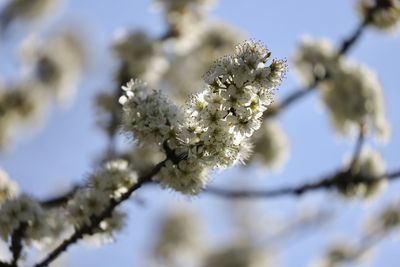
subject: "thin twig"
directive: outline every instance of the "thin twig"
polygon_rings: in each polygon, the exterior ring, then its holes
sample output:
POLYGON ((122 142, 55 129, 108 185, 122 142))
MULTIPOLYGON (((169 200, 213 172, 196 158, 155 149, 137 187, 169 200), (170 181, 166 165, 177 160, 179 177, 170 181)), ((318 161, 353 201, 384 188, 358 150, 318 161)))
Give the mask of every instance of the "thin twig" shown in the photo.
POLYGON ((363 146, 365 142, 366 126, 364 123, 361 123, 359 127, 359 133, 356 142, 354 150, 350 163, 349 167, 349 171, 352 171, 354 168, 361 154, 363 146))
POLYGON ((66 239, 58 246, 52 251, 41 261, 33 266, 38 267, 44 267, 53 261, 61 254, 67 250, 71 245, 76 243, 79 240, 86 234, 92 234, 94 230, 104 219, 109 218, 116 207, 120 204, 126 200, 131 196, 133 192, 140 188, 142 185, 151 181, 152 177, 156 175, 161 169, 165 165, 166 159, 158 164, 147 174, 141 177, 139 177, 138 182, 134 185, 124 194, 117 200, 113 199, 110 200, 109 204, 101 214, 97 216, 93 216, 91 219, 90 224, 85 225, 80 228, 76 229, 74 233, 70 237, 66 239))
POLYGON ((348 171, 343 172, 339 172, 333 175, 328 176, 315 182, 303 184, 303 185, 291 187, 285 187, 277 189, 257 190, 233 190, 221 188, 213 187, 210 186, 203 192, 213 195, 226 198, 233 198, 254 199, 258 198, 265 199, 277 197, 288 196, 298 196, 302 195, 307 192, 325 189, 329 189, 338 185, 342 183, 355 183, 370 182, 371 180, 378 179, 395 180, 400 178, 400 169, 392 172, 385 174, 379 177, 371 177, 355 176, 351 179, 347 179, 350 174, 348 171))
POLYGON ((67 203, 69 199, 70 199, 73 197, 77 190, 78 190, 83 187, 76 185, 72 188, 72 189, 66 192, 61 195, 51 198, 50 198, 40 201, 40 204, 45 208, 49 208, 49 209, 53 208, 57 208, 67 203))

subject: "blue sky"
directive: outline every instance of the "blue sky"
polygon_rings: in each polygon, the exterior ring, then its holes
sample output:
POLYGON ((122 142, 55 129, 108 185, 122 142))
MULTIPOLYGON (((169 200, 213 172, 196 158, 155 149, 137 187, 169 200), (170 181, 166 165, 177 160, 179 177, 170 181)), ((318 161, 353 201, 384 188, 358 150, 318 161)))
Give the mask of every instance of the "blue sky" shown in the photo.
MULTIPOLYGON (((22 190, 38 196, 44 196, 60 185, 66 185, 72 181, 81 181, 91 170, 95 158, 105 146, 105 137, 94 127, 93 95, 111 85, 110 76, 115 65, 107 49, 115 30, 121 28, 142 28, 156 35, 163 31, 162 15, 150 9, 151 1, 134 1, 130 0, 108 1, 87 0, 66 2, 65 8, 54 21, 56 25, 72 21, 83 24, 94 60, 86 74, 76 99, 69 109, 55 108, 41 131, 18 143, 10 153, 0 156, 0 164, 20 185, 22 190)), ((272 52, 274 57, 290 59, 301 36, 305 34, 330 39, 335 45, 351 33, 358 23, 358 18, 354 8, 355 1, 284 0, 278 1, 258 0, 240 1, 220 0, 210 14, 216 19, 225 21, 244 32, 250 37, 264 42, 272 52)), ((268 187, 298 183, 332 171, 341 166, 345 156, 352 151, 354 140, 340 138, 333 133, 326 114, 319 103, 317 94, 312 94, 283 113, 278 119, 290 138, 291 155, 282 173, 272 174, 251 168, 246 174, 236 168, 216 175, 214 183, 228 186, 233 176, 244 175, 250 184, 268 187)), ((163 192, 154 187, 144 189, 137 195, 146 201, 146 207, 140 207, 132 202, 127 204, 131 219, 122 233, 117 236, 117 242, 98 249, 89 249, 84 246, 76 246, 69 251, 69 260, 72 266, 137 266, 154 237, 154 229, 160 212, 179 203, 188 202, 190 207, 199 211, 213 239, 217 239, 227 231, 224 223, 227 201, 207 196, 200 196, 189 200, 174 193, 163 192)), ((320 205, 337 213, 336 219, 327 227, 313 231, 303 240, 298 240, 287 249, 281 249, 281 266, 306 266, 319 255, 329 240, 344 237, 356 240, 360 233, 363 219, 389 201, 398 199, 399 184, 393 183, 376 201, 367 204, 354 201, 345 201, 332 194, 317 193, 301 198, 288 198, 257 202, 267 214, 278 214, 289 218, 296 207, 309 204, 320 205)), ((350 53, 350 57, 369 66, 377 72, 384 89, 387 117, 391 124, 392 132, 390 141, 383 146, 371 140, 370 144, 381 149, 389 170, 400 167, 399 157, 400 139, 400 96, 398 71, 400 67, 399 34, 387 34, 369 29, 350 53)), ((398 253, 399 243, 397 238, 388 238, 382 244, 369 266, 394 266, 399 259, 398 253)), ((278 98, 286 95, 299 86, 289 61, 289 73, 278 93, 278 98)), ((11 41, 0 47, 0 60, 6 59, 13 49, 11 41)), ((13 62, 3 61, 0 65, 2 75, 11 73, 13 62)))

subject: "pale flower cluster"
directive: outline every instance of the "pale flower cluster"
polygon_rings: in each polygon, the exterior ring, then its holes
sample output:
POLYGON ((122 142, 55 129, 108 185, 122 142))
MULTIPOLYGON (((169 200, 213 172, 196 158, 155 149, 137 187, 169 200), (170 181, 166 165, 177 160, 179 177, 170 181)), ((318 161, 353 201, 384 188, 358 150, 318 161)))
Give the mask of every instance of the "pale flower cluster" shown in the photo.
POLYGON ((321 85, 321 92, 323 101, 330 113, 331 119, 336 129, 342 134, 353 133, 361 124, 365 124, 370 129, 381 139, 387 139, 390 131, 389 126, 385 117, 383 91, 375 72, 362 65, 350 63, 341 67, 340 71, 336 74, 334 79, 331 79, 321 85))
POLYGON ((300 46, 298 51, 294 59, 295 66, 308 85, 316 79, 323 79, 318 85, 324 103, 330 115, 333 124, 337 131, 342 134, 348 134, 359 128, 361 124, 364 124, 376 133, 379 138, 386 139, 389 133, 389 127, 385 117, 383 94, 382 88, 375 73, 364 66, 338 56, 332 45, 325 40, 316 40, 306 39, 300 46))
POLYGON ((400 0, 359 0, 357 7, 360 15, 363 20, 369 20, 372 25, 378 29, 384 30, 391 29, 395 27, 399 24, 400 20, 400 0))
POLYGON ((270 255, 265 250, 257 247, 251 246, 244 246, 241 245, 237 246, 232 246, 224 248, 209 255, 205 262, 204 267, 262 267, 274 266, 271 264, 270 255))
POLYGON ((188 266, 192 263, 198 261, 204 252, 204 242, 200 225, 197 217, 187 211, 181 207, 176 208, 176 210, 170 213, 161 221, 160 230, 158 234, 158 240, 154 249, 154 253, 157 260, 168 266, 188 266))
POLYGON ((26 241, 40 240, 47 235, 48 231, 45 220, 44 212, 39 203, 27 196, 22 195, 17 197, 6 200, 0 207, 0 236, 4 241, 8 241, 10 236, 18 229, 22 227, 26 228, 23 238, 26 241))
POLYGON ((253 41, 249 41, 237 46, 235 55, 225 57, 218 61, 214 65, 204 78, 206 84, 203 91, 191 96, 183 112, 173 105, 158 92, 147 93, 143 83, 131 81, 124 89, 125 95, 120 98, 120 102, 123 106, 123 130, 134 135, 139 141, 144 143, 155 142, 164 148, 169 160, 156 178, 160 183, 162 187, 168 187, 180 192, 188 194, 197 194, 205 185, 207 181, 207 168, 224 168, 247 159, 251 149, 249 139, 256 130, 260 128, 263 113, 271 103, 275 88, 279 85, 286 71, 285 62, 277 60, 267 63, 271 53, 258 43, 253 41))
POLYGON ((400 228, 400 214, 399 201, 391 203, 383 208, 380 212, 368 221, 367 227, 367 231, 371 236, 378 235, 383 235, 389 232, 400 228))
POLYGON ((18 187, 16 183, 8 177, 8 174, 0 168, 0 206, 8 199, 13 198, 17 195, 18 191, 18 187))
POLYGON ((42 123, 46 112, 50 107, 51 101, 55 99, 63 103, 67 103, 74 94, 77 87, 80 75, 83 69, 84 60, 82 47, 78 37, 76 34, 67 31, 45 40, 34 37, 29 38, 23 43, 21 51, 23 63, 22 77, 16 82, 9 82, 5 85, 0 84, 0 149, 6 149, 20 130, 29 126, 38 128, 42 123))
POLYGON ((385 164, 384 160, 379 152, 366 146, 360 154, 358 158, 354 163, 351 170, 353 175, 357 178, 367 179, 364 181, 351 182, 350 179, 348 184, 344 183, 343 186, 338 185, 338 189, 340 193, 347 197, 358 197, 369 198, 374 196, 381 191, 385 187, 387 182, 384 176, 385 170, 385 164))
POLYGON ((10 0, 3 8, 0 12, 0 29, 5 28, 12 22, 19 19, 27 20, 28 21, 38 19, 45 14, 50 12, 57 3, 59 1, 49 0, 10 0))
POLYGON ((21 54, 23 60, 25 64, 24 71, 32 80, 31 82, 41 90, 47 91, 50 95, 54 95, 60 102, 67 102, 73 97, 76 91, 85 62, 83 46, 80 39, 79 35, 71 30, 65 30, 65 31, 55 35, 47 39, 43 39, 33 35, 26 39, 22 45, 21 54))
MULTIPOLYGON (((79 227, 91 224, 91 219, 95 216, 99 216, 106 208, 110 203, 111 200, 117 200, 133 186, 137 181, 137 174, 131 170, 127 162, 122 160, 116 160, 105 163, 104 167, 90 175, 88 182, 88 186, 77 191, 72 199, 68 203, 67 208, 67 218, 75 227, 79 227)), ((100 223, 99 228, 99 232, 111 235, 113 231, 121 228, 123 224, 124 215, 119 212, 114 211, 111 218, 109 218, 100 223)))
POLYGON ((164 14, 166 22, 168 23, 169 31, 172 36, 180 36, 181 34, 185 34, 191 31, 199 22, 203 20, 205 10, 212 4, 213 0, 155 0, 155 4, 163 9, 164 14))
POLYGON ((162 53, 161 49, 161 45, 154 40, 144 32, 138 31, 130 32, 126 30, 122 30, 117 33, 116 37, 112 45, 113 51, 121 63, 120 69, 118 74, 117 81, 122 84, 127 82, 132 77, 139 77, 150 85, 153 86, 157 84, 162 75, 168 67, 168 62, 162 53))
POLYGON ((280 128, 278 124, 272 121, 265 121, 261 127, 254 135, 252 139, 254 143, 253 148, 253 153, 249 160, 255 160, 270 169, 279 169, 285 162, 288 157, 289 147, 289 142, 287 137, 284 131, 280 128))
POLYGON ((175 101, 182 103, 186 100, 188 94, 194 93, 196 88, 200 88, 203 84, 202 75, 208 70, 215 60, 229 53, 235 49, 236 44, 244 40, 241 33, 225 24, 216 22, 203 22, 186 34, 174 39, 170 39, 164 42, 164 49, 168 56, 170 65, 168 69, 164 74, 162 78, 163 83, 160 84, 162 90, 167 89, 169 95, 171 95, 175 101))
POLYGON ((306 36, 302 38, 297 50, 294 55, 292 60, 294 64, 295 70, 299 77, 306 87, 312 84, 317 80, 332 76, 338 68, 340 58, 338 58, 337 52, 329 40, 325 39, 314 39, 310 36, 306 36))
POLYGON ((35 90, 27 90, 29 89, 24 87, 12 88, 5 88, 0 85, 0 150, 5 150, 10 146, 11 140, 15 138, 18 132, 23 128, 27 126, 37 126, 38 120, 42 117, 45 107, 48 103, 47 97, 42 92, 35 90))
POLYGON ((347 242, 338 242, 330 246, 325 254, 323 258, 316 262, 313 266, 318 267, 337 267, 342 266, 347 263, 359 263, 367 256, 365 251, 362 251, 357 245, 347 242))
POLYGON ((134 136, 140 143, 147 144, 153 144, 162 145, 166 142, 175 137, 178 122, 181 118, 181 112, 179 108, 171 103, 167 98, 158 91, 148 92, 147 84, 138 80, 131 80, 127 85, 122 87, 124 94, 119 100, 123 107, 122 125, 123 131, 134 136))

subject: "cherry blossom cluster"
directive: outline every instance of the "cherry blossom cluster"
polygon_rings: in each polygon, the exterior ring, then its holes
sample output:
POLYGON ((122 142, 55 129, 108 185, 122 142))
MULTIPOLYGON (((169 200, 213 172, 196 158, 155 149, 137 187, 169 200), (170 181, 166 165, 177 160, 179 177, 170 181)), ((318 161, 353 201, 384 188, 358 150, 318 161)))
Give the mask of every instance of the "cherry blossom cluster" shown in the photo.
POLYGON ((377 136, 385 140, 389 134, 389 127, 385 117, 383 91, 376 74, 365 66, 361 65, 339 56, 332 46, 324 40, 316 40, 306 39, 300 46, 294 58, 295 67, 296 67, 305 81, 310 82, 317 78, 324 78, 318 84, 324 105, 325 105, 330 115, 332 123, 337 131, 342 134, 347 134, 352 133, 363 124, 376 133, 377 136))
MULTIPOLYGON (((91 224, 91 219, 95 216, 99 216, 106 208, 109 204, 111 200, 117 200, 133 186, 137 181, 137 177, 136 173, 132 171, 127 162, 122 160, 116 160, 105 163, 104 167, 90 175, 88 182, 88 186, 77 191, 72 199, 68 203, 67 208, 67 218, 75 227, 79 227, 91 224)), ((118 211, 114 211, 111 218, 108 218, 99 224, 99 232, 111 234, 112 231, 120 229, 123 224, 124 214, 118 211)))
POLYGON ((45 219, 45 214, 39 203, 33 199, 25 195, 22 195, 17 197, 6 200, 0 207, 0 238, 6 241, 21 227, 25 228, 23 238, 26 241, 40 240, 47 236, 49 232, 45 219))
POLYGON ((139 141, 144 143, 155 142, 165 149, 168 155, 172 151, 173 156, 166 163, 160 174, 155 178, 162 187, 168 187, 180 192, 188 194, 197 194, 207 183, 207 170, 211 168, 224 168, 244 160, 249 156, 251 149, 249 139, 256 130, 260 128, 262 115, 272 101, 274 90, 280 83, 286 71, 285 61, 275 60, 268 64, 270 52, 257 42, 247 41, 237 47, 234 55, 225 57, 214 63, 209 72, 204 76, 205 84, 204 89, 199 93, 192 95, 187 102, 184 113, 158 92, 147 93, 144 84, 138 81, 132 81, 122 88, 126 94, 119 99, 124 111, 123 120, 123 130, 135 136, 139 141))
MULTIPOLYGON (((50 107, 52 101, 57 100, 62 103, 67 103, 75 93, 84 65, 83 47, 77 34, 67 30, 45 39, 40 38, 37 36, 29 36, 23 43, 21 48, 22 66, 22 77, 16 81, 4 83, 0 82, 0 149, 7 149, 20 130, 28 126, 33 127, 37 127, 41 125, 46 113, 50 107)), ((27 1, 17 1, 22 3, 27 1)))
POLYGON ((272 121, 266 120, 258 131, 254 135, 253 141, 254 143, 253 153, 249 160, 255 160, 260 163, 264 166, 270 169, 279 169, 284 163, 288 157, 289 147, 289 143, 288 138, 285 133, 278 124, 272 121))
POLYGON ((147 84, 138 80, 131 80, 127 85, 122 87, 124 94, 119 100, 123 107, 122 127, 124 132, 126 132, 134 136, 140 143, 147 144, 153 144, 162 145, 167 141, 171 141, 175 136, 178 124, 178 122, 181 118, 182 113, 180 109, 169 101, 169 99, 157 91, 148 92, 147 84))
POLYGON ((379 152, 368 147, 365 147, 357 159, 354 163, 352 167, 352 174, 356 177, 362 178, 362 180, 353 182, 349 179, 349 183, 345 183, 341 186, 340 184, 338 187, 339 192, 344 196, 349 197, 358 197, 369 198, 374 196, 381 191, 386 186, 387 180, 382 176, 385 171, 385 164, 384 160, 379 152))
POLYGON ((16 196, 18 192, 18 187, 16 183, 8 177, 7 173, 0 169, 0 205, 1 207, 2 203, 6 201, 6 200, 16 196))

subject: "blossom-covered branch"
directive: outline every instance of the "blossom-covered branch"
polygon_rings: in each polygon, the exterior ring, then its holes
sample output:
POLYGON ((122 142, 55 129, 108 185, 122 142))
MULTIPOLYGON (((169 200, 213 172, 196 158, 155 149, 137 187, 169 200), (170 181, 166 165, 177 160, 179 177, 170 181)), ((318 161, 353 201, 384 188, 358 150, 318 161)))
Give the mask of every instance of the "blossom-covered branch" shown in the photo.
POLYGON ((34 266, 37 267, 42 267, 46 266, 58 257, 59 255, 67 250, 69 246, 75 243, 85 235, 88 234, 92 234, 102 221, 112 216, 113 212, 117 206, 126 200, 138 189, 144 184, 149 182, 160 170, 164 166, 165 162, 164 160, 157 165, 147 174, 143 176, 138 178, 136 183, 135 183, 124 193, 120 197, 116 199, 111 199, 108 204, 104 207, 103 211, 98 214, 91 217, 89 223, 85 224, 81 227, 76 229, 74 233, 70 237, 66 239, 58 246, 52 251, 41 261, 34 266))

